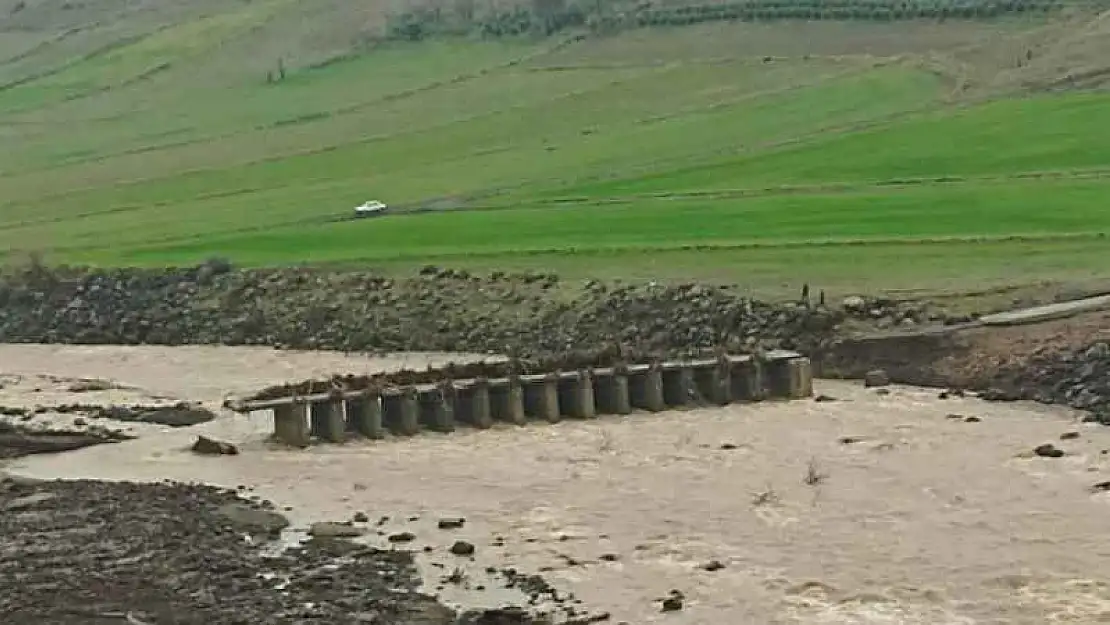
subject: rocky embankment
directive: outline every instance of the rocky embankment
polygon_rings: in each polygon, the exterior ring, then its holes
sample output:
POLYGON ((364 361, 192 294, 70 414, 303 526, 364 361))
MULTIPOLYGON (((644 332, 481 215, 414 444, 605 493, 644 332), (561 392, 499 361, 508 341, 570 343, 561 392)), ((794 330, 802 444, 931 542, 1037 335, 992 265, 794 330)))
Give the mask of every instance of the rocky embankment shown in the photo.
POLYGON ((429 268, 414 278, 396 279, 369 273, 298 268, 236 270, 224 263, 211 262, 198 267, 172 270, 55 270, 33 265, 9 272, 0 287, 0 341, 105 344, 254 344, 293 348, 374 351, 420 350, 507 353, 533 357, 599 349, 609 346, 662 355, 716 348, 749 349, 760 344, 805 350, 828 339, 845 316, 844 310, 806 303, 770 304, 745 297, 728 287, 697 285, 646 285, 566 284, 550 275, 496 273, 486 276, 429 268))
POLYGON ((1110 425, 1110 344, 1099 342, 1079 350, 1065 350, 1036 355, 1020 366, 1007 367, 996 373, 989 387, 979 395, 985 399, 998 401, 1031 400, 1050 404, 1065 405, 1089 412, 1091 420, 1110 425))

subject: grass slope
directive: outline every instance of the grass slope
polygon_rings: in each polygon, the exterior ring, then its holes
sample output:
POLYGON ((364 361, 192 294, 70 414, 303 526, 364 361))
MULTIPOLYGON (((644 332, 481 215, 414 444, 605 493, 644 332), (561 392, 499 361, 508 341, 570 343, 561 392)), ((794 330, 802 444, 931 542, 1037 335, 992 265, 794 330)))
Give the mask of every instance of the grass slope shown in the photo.
MULTIPOLYGON (((79 14, 27 13, 20 28, 0 32, 0 168, 0 251, 47 251, 57 261, 152 265, 193 262, 216 254, 247 263, 354 263, 405 272, 426 262, 489 269, 545 269, 576 276, 727 280, 772 295, 793 291, 804 281, 834 293, 885 288, 964 289, 1021 282, 1099 280, 1110 217, 1102 206, 1110 170, 1110 97, 1098 92, 980 99, 965 79, 992 71, 966 61, 990 39, 995 76, 1013 79, 1030 40, 1049 52, 1062 27, 1031 21, 873 24, 835 23, 720 24, 633 32, 605 39, 485 42, 450 40, 362 48, 360 42, 382 15, 337 1, 257 0, 247 4, 131 5, 89 0, 79 14), (368 221, 345 221, 353 205, 371 197, 417 212, 368 221), (101 4, 110 21, 88 12, 101 4)), ((1061 49, 1076 57, 1075 36, 1061 49)), ((1084 21, 1080 32, 1102 31, 1084 21)))

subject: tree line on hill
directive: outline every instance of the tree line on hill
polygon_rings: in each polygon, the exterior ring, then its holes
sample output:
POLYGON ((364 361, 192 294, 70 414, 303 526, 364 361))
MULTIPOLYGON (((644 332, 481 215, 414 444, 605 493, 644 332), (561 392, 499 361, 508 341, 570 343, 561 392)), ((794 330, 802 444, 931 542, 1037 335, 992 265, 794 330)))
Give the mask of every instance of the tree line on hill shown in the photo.
POLYGON ((1062 0, 744 0, 732 2, 657 6, 647 2, 631 3, 620 0, 530 0, 526 3, 510 7, 492 5, 479 7, 476 0, 455 0, 451 6, 420 6, 390 16, 386 28, 386 37, 397 40, 416 41, 435 36, 476 34, 489 38, 529 36, 547 36, 568 30, 580 30, 603 34, 636 28, 678 26, 717 21, 838 20, 892 21, 925 19, 942 21, 952 19, 985 19, 1030 13, 1047 13, 1072 5, 1062 0))

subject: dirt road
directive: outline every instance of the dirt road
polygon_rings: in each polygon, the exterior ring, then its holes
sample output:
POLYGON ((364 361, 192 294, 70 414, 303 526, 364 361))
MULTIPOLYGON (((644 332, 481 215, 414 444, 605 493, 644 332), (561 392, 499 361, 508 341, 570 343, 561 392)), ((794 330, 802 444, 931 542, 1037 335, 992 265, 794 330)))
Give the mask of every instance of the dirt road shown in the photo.
MULTIPOLYGON (((228 415, 189 429, 143 428, 137 440, 16 461, 8 470, 33 477, 203 481, 230 487, 241 485, 282 507, 297 531, 316 521, 349 519, 361 511, 374 521, 367 541, 385 547, 390 536, 410 531, 412 547, 432 550, 419 560, 432 589, 451 602, 491 605, 509 599, 500 585, 486 578, 486 567, 539 571, 556 586, 572 591, 589 606, 631 623, 994 623, 1097 622, 1110 616, 1110 550, 1104 538, 1110 495, 1092 487, 1110 480, 1110 429, 1080 423, 1067 411, 1036 406, 988 404, 967 398, 938 399, 937 392, 910 388, 866 389, 852 383, 820 383, 817 390, 837 401, 803 401, 545 425, 288 451, 272 449, 263 441, 270 428, 264 419, 228 415), (199 458, 184 450, 199 432, 239 444, 239 456, 199 458), (452 555, 448 548, 460 539, 476 545, 473 561, 452 555), (684 594, 683 610, 663 612, 661 600, 675 590, 684 594), (1037 456, 1032 449, 1050 443, 1065 453, 1060 457, 1037 456), (465 517, 462 528, 438 529, 440 518, 465 517), (438 579, 457 568, 465 583, 440 585, 438 579)), ((1 346, 2 372, 113 379, 161 395, 218 405, 225 395, 322 374, 397 366, 396 362, 326 354, 230 348, 148 348, 1 346)))

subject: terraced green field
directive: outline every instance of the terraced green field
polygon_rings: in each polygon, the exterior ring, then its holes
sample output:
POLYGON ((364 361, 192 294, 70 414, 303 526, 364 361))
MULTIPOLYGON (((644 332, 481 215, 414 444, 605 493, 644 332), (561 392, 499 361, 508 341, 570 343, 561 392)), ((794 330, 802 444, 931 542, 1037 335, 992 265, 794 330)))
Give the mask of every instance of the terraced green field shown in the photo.
POLYGON ((718 24, 636 31, 599 39, 446 39, 365 47, 357 42, 370 17, 336 1, 310 7, 294 0, 257 0, 248 4, 121 14, 108 26, 91 26, 62 38, 46 23, 0 38, 0 252, 40 251, 56 262, 154 265, 192 263, 216 255, 251 264, 327 263, 367 265, 403 273, 428 263, 479 269, 543 269, 575 277, 726 280, 771 295, 794 292, 804 281, 835 293, 881 289, 968 290, 1047 281, 1086 283, 1104 279, 1110 166, 1110 96, 1095 89, 1032 93, 1027 86, 1042 54, 1052 66, 1054 45, 1074 59, 1076 36, 1059 45, 1044 17, 984 23, 844 23, 718 24), (368 198, 389 202, 396 214, 377 219, 350 220, 352 207, 368 198))

